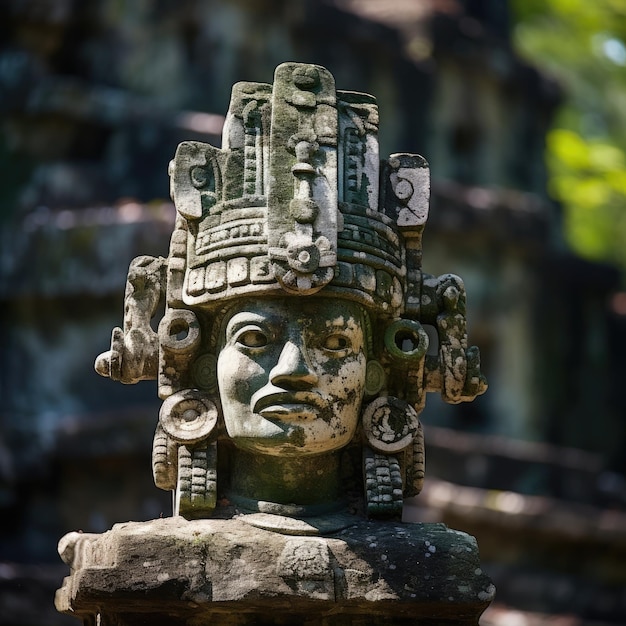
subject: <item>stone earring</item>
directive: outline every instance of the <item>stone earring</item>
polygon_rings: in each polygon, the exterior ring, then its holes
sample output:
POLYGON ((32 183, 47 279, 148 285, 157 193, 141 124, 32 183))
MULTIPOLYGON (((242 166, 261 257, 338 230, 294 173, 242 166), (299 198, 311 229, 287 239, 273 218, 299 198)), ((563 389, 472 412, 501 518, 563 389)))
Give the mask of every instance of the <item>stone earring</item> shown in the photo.
POLYGON ((178 392, 167 398, 161 408, 153 449, 153 474, 158 487, 175 490, 174 514, 188 518, 201 517, 211 513, 216 506, 217 492, 217 446, 215 436, 218 419, 218 408, 201 390, 187 389, 178 392))
POLYGON ((378 397, 368 405, 363 414, 363 425, 365 437, 368 445, 364 447, 364 471, 367 513, 373 517, 396 517, 401 515, 403 499, 403 473, 400 459, 407 461, 405 450, 410 449, 409 462, 411 467, 406 479, 410 480, 412 489, 416 487, 415 483, 419 480, 419 469, 423 479, 423 441, 418 414, 409 403, 394 397, 378 397), (413 450, 415 441, 421 442, 421 467, 413 467, 415 461, 419 466, 418 450, 413 450))
POLYGON ((378 397, 368 405, 363 413, 363 427, 367 442, 375 451, 387 454, 395 453, 403 450, 411 444, 420 427, 419 416, 413 407, 406 402, 394 397, 378 397))

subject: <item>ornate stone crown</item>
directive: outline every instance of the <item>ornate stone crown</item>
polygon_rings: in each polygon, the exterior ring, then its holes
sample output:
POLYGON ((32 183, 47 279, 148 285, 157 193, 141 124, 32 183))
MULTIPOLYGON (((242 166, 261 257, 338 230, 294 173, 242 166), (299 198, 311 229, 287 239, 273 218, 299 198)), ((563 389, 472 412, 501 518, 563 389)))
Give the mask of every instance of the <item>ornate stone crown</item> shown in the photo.
POLYGON ((427 217, 429 186, 427 163, 417 155, 397 154, 384 163, 382 180, 379 186, 378 108, 372 95, 335 90, 334 80, 328 70, 318 66, 287 63, 277 67, 274 84, 240 83, 234 86, 221 149, 198 142, 181 143, 170 166, 173 199, 188 231, 182 302, 187 305, 212 306, 243 294, 314 294, 352 299, 393 318, 403 311, 408 282, 404 237, 419 238, 427 217))

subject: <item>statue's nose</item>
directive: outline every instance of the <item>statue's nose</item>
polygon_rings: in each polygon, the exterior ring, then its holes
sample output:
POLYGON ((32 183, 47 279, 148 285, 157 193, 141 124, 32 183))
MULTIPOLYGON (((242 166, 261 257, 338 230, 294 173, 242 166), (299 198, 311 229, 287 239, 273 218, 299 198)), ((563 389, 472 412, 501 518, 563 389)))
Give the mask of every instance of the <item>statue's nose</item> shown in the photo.
POLYGON ((318 381, 318 377, 308 361, 306 356, 304 346, 290 340, 285 343, 276 366, 271 370, 269 378, 272 384, 285 388, 292 389, 308 389, 314 386, 318 381))

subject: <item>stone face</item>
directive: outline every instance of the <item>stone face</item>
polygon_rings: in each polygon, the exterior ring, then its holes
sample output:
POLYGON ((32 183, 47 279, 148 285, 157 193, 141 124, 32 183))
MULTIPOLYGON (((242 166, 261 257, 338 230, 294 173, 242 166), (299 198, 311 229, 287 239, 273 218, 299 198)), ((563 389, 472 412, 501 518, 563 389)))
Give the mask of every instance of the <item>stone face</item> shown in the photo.
POLYGON ((262 302, 247 301, 222 320, 218 347, 217 376, 225 425, 228 435, 237 447, 265 455, 305 455, 318 454, 342 448, 353 439, 359 421, 360 401, 364 394, 367 360, 364 331, 363 310, 353 302, 321 299, 306 300, 304 308, 299 302, 270 301, 262 302))
POLYGON ((236 519, 187 521, 176 517, 148 522, 118 524, 102 535, 72 533, 61 540, 60 551, 73 572, 56 595, 57 609, 85 618, 100 616, 101 625, 151 623, 186 624, 207 623, 211 618, 227 624, 246 624, 271 613, 276 623, 347 624, 409 623, 414 624, 476 624, 479 616, 493 598, 494 588, 480 567, 475 539, 463 533, 450 530, 441 524, 396 524, 353 520, 354 525, 329 537, 291 536, 259 529, 246 523, 246 515, 236 519))

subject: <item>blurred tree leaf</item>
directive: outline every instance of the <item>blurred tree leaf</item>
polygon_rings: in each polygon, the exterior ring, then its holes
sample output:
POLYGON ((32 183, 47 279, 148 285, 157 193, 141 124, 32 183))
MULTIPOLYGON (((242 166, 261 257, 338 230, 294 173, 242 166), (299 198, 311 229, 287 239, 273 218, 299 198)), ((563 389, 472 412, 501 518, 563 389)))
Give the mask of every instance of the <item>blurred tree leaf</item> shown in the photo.
POLYGON ((550 178, 549 193, 563 205, 566 237, 574 250, 586 257, 618 264, 626 276, 626 0, 512 0, 516 20, 514 35, 517 50, 530 61, 558 80, 565 93, 565 99, 547 139, 547 162, 550 178))

